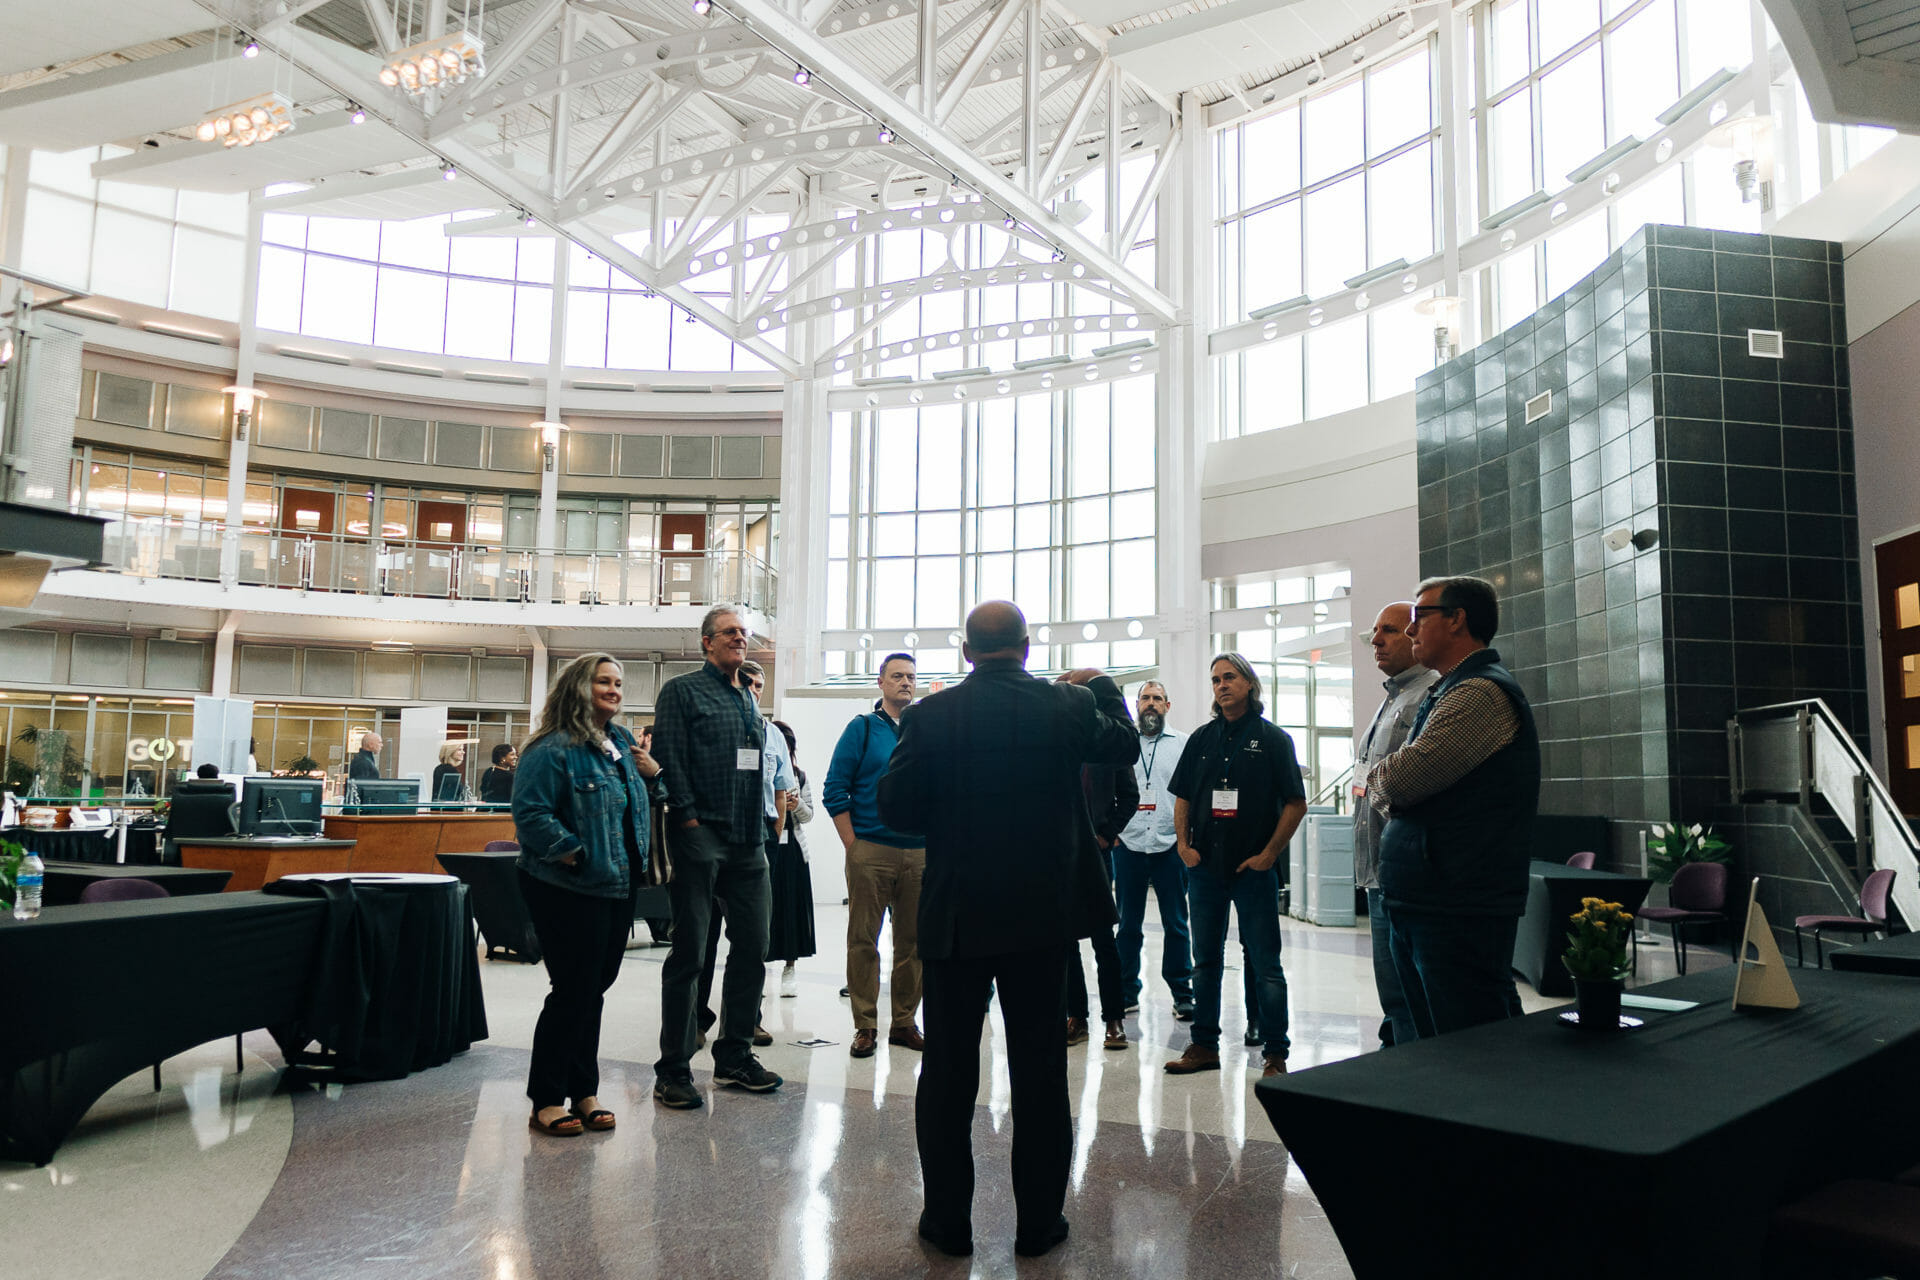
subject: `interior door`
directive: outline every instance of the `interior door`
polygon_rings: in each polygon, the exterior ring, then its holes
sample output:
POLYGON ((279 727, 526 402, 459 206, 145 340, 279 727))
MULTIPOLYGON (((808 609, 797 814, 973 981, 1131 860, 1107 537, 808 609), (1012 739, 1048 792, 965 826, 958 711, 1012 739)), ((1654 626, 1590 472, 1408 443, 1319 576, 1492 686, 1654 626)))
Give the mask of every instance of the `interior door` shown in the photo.
POLYGON ((704 572, 708 533, 708 516, 703 513, 662 514, 660 518, 660 557, 663 575, 661 604, 702 604, 708 601, 704 572))
POLYGON ((1874 551, 1879 613, 1879 641, 1882 661, 1888 779, 1893 798, 1905 814, 1920 814, 1920 532, 1875 545, 1874 551))

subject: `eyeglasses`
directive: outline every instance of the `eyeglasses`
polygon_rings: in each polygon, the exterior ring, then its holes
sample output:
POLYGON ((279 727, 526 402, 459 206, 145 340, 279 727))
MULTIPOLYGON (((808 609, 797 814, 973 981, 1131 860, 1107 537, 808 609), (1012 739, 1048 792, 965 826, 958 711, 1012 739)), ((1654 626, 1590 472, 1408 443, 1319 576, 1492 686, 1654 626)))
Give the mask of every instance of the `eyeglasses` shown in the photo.
POLYGON ((723 637, 750 637, 751 633, 749 629, 742 627, 734 627, 718 630, 715 635, 723 637))
POLYGON ((1415 618, 1428 614, 1438 614, 1458 612, 1460 608, 1434 604, 1436 605, 1417 605, 1412 609, 1412 613, 1415 618))

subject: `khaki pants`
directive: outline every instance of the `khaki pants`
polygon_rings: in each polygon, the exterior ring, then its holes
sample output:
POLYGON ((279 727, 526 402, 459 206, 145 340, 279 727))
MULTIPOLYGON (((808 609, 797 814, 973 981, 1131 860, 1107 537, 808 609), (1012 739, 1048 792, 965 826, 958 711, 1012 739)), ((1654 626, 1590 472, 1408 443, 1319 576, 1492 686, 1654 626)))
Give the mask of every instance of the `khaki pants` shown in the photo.
POLYGON ((856 839, 848 854, 846 867, 849 901, 847 948, 847 979, 855 1029, 877 1029, 880 964, 878 941, 885 915, 891 910, 893 921, 893 963, 891 973, 892 1028, 914 1027, 921 996, 922 972, 917 950, 917 911, 925 865, 924 849, 903 849, 856 839))

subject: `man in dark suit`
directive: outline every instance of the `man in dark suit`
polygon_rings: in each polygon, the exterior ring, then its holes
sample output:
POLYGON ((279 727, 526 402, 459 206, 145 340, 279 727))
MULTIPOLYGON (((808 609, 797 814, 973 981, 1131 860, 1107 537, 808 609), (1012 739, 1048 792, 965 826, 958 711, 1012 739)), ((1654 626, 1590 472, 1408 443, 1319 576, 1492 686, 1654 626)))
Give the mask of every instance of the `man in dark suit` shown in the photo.
POLYGON ((380 778, 378 756, 383 744, 383 738, 376 732, 368 732, 362 735, 360 747, 349 762, 349 780, 376 780, 380 778))
POLYGON ((1083 794, 1080 769, 1086 765, 1131 766, 1139 742, 1115 682, 1094 669, 1075 670, 1061 684, 1039 681, 1024 670, 1028 649, 1025 618, 1013 604, 997 601, 979 605, 968 617, 964 652, 974 671, 960 686, 928 697, 908 714, 877 796, 883 821, 895 830, 926 834, 926 867, 917 919, 924 980, 925 1053, 916 1101, 916 1128, 926 1198, 918 1233, 944 1253, 970 1254, 973 1183, 971 1129, 978 1092, 980 1039, 990 996, 997 993, 1006 1031, 1012 1100, 1016 1251, 1025 1257, 1044 1253, 1068 1234, 1063 1209, 1073 1140, 1062 1024, 1066 955, 1079 939, 1115 920, 1083 794))

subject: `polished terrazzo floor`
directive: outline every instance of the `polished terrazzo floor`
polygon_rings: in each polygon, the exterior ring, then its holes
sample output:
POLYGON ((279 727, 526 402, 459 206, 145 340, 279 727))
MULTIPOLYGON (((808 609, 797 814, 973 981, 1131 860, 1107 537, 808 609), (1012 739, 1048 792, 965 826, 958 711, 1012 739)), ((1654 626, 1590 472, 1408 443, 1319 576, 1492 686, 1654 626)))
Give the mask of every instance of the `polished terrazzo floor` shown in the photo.
MULTIPOLYGON (((492 1038, 445 1066, 398 1082, 290 1092, 279 1086, 279 1058, 265 1034, 247 1036, 248 1069, 236 1076, 230 1043, 215 1042, 168 1061, 160 1093, 137 1074, 100 1102, 47 1169, 0 1164, 1 1275, 44 1280, 371 1280, 454 1277, 494 1280, 623 1280, 627 1277, 835 1277, 1014 1274, 1007 1076, 993 1019, 976 1131, 975 1256, 953 1261, 924 1248, 912 1231, 921 1200, 911 1110, 919 1055, 896 1048, 859 1062, 845 1054, 851 1028, 837 955, 801 961, 798 997, 782 999, 770 966, 765 1021, 777 1042, 760 1056, 789 1083, 771 1096, 717 1090, 699 1112, 669 1113, 650 1102, 663 949, 636 949, 610 996, 602 1048, 604 1102, 621 1114, 616 1131, 559 1141, 529 1131, 523 1085, 532 1025, 546 986, 541 968, 497 962, 482 965, 492 1038)), ((1259 1053, 1233 1048, 1221 1073, 1168 1078, 1160 1067, 1187 1042, 1157 979, 1158 933, 1149 933, 1148 990, 1125 1053, 1090 1044, 1069 1051, 1077 1129, 1065 1245, 1017 1272, 1072 1277, 1272 1276, 1314 1280, 1350 1275, 1332 1230, 1253 1098, 1259 1053)), ((1285 920, 1295 1071, 1372 1050, 1378 1018, 1364 929, 1325 929, 1285 920)), ((1236 1045, 1244 1021, 1237 970, 1228 973, 1224 1040, 1236 1045)), ((817 908, 820 938, 844 936, 844 907, 817 908)), ((1671 970, 1664 948, 1643 951, 1643 980, 1671 970)), ((698 1055, 695 1082, 708 1091, 707 1055, 698 1055)))

